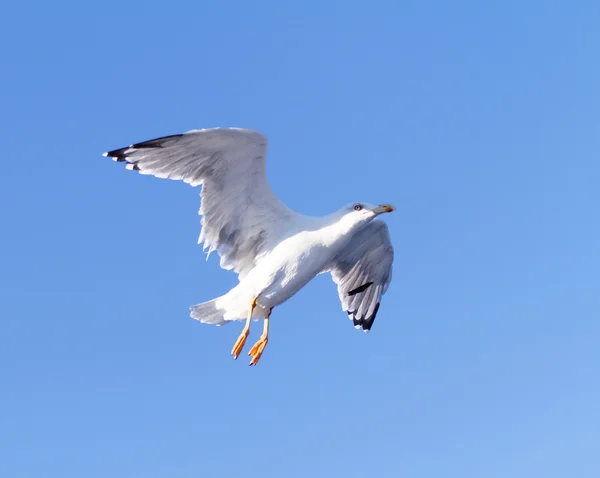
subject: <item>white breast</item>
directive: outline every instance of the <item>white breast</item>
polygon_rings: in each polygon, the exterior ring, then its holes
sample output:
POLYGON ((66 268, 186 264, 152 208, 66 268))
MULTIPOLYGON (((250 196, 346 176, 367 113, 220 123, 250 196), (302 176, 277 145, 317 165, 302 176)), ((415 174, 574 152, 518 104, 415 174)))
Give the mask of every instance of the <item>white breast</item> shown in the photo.
POLYGON ((345 243, 347 241, 337 241, 332 244, 325 240, 322 231, 303 231, 287 239, 281 243, 267 256, 260 263, 243 281, 252 281, 259 304, 266 308, 277 306, 290 298, 325 268, 345 243))

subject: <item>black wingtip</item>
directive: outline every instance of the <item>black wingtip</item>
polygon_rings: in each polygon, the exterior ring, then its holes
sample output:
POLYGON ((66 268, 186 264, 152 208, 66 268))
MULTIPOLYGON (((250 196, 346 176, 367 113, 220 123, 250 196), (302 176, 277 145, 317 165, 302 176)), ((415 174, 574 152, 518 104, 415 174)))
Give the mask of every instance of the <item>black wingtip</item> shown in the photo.
POLYGON ((377 303, 374 310, 372 315, 363 322, 362 326, 363 330, 368 331, 370 330, 373 324, 380 306, 380 303, 377 303))
POLYGON ((126 161, 126 156, 125 151, 130 148, 128 147, 124 148, 121 148, 107 152, 106 152, 102 155, 106 157, 111 157, 114 161, 118 162, 122 162, 126 161))
POLYGON ((347 311, 348 315, 352 320, 355 328, 362 328, 366 332, 370 331, 372 327, 380 306, 380 303, 377 303, 374 309, 372 315, 366 318, 364 317, 358 317, 355 315, 357 311, 347 311))
POLYGON ((173 135, 165 136, 138 143, 125 147, 106 152, 102 155, 106 157, 111 157, 114 161, 119 162, 123 162, 127 161, 127 156, 126 151, 133 149, 139 149, 158 148, 162 147, 165 143, 172 139, 181 137, 184 134, 177 134, 173 135))
POLYGON ((134 144, 130 147, 137 149, 154 148, 162 147, 163 144, 169 140, 183 136, 183 134, 176 134, 174 135, 170 135, 161 137, 146 141, 134 144))

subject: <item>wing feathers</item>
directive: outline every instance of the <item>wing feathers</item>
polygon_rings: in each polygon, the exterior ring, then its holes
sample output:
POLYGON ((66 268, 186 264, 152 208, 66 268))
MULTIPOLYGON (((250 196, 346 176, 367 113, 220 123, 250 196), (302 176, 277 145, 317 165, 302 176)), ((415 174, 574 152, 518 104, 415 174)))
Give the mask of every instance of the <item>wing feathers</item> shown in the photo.
POLYGON ((262 134, 251 130, 232 128, 213 128, 160 137, 103 153, 118 162, 125 162, 127 169, 137 171, 141 174, 183 181, 193 186, 202 185, 200 213, 202 217, 202 228, 199 240, 209 252, 216 250, 221 257, 221 266, 227 269, 233 269, 242 277, 255 265, 257 257, 268 250, 288 223, 297 216, 274 195, 268 184, 266 176, 266 159, 267 140, 262 134))
POLYGON ((176 134, 174 135, 170 135, 157 138, 139 143, 133 144, 131 148, 139 149, 163 147, 164 144, 168 142, 168 140, 175 138, 179 138, 183 136, 183 134, 176 134))
POLYGON ((338 292, 343 309, 347 312, 355 327, 367 331, 371 329, 379 309, 381 298, 386 291, 391 280, 392 266, 394 254, 387 225, 381 221, 374 220, 354 236, 343 251, 336 257, 329 269, 335 282, 338 286, 338 292))
POLYGON ((364 291, 373 284, 372 280, 371 282, 368 282, 348 292, 348 296, 352 296, 364 291))

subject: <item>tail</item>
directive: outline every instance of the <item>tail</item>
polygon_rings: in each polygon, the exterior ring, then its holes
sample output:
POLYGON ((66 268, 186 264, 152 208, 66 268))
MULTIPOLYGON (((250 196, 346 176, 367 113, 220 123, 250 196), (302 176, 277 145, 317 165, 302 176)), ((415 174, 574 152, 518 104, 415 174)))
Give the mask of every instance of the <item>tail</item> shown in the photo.
POLYGON ((220 326, 230 321, 224 319, 225 310, 216 308, 216 301, 221 298, 217 298, 210 301, 195 305, 189 307, 191 311, 190 316, 195 319, 203 323, 212 324, 220 326))

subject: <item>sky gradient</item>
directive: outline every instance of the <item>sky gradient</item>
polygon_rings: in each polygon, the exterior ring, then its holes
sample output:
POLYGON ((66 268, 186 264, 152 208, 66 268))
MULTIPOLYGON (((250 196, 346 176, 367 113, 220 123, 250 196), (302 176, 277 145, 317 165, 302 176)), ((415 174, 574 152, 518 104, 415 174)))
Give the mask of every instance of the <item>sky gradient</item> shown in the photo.
MULTIPOLYGON (((503 1, 501 5, 471 1, 347 2, 120 2, 110 0, 100 3, 58 1, 6 4, 0 23, 2 157, 0 297, 0 476, 13 478, 198 477, 559 478, 600 477, 600 347, 599 163, 600 5, 596 2, 503 1), (101 156, 104 151, 160 136, 213 125, 255 128, 269 137, 268 175, 275 193, 290 207, 306 214, 327 214, 352 201, 395 204, 397 211, 386 216, 396 253, 394 276, 370 335, 355 330, 341 309, 331 277, 322 275, 273 313, 268 346, 258 367, 248 368, 246 354, 236 362, 228 355, 242 324, 216 328, 189 319, 187 306, 220 296, 236 284, 235 275, 219 268, 216 255, 206 261, 199 246, 198 190, 181 183, 137 175, 101 156)), ((261 332, 258 323, 248 340, 251 344, 261 332)))

